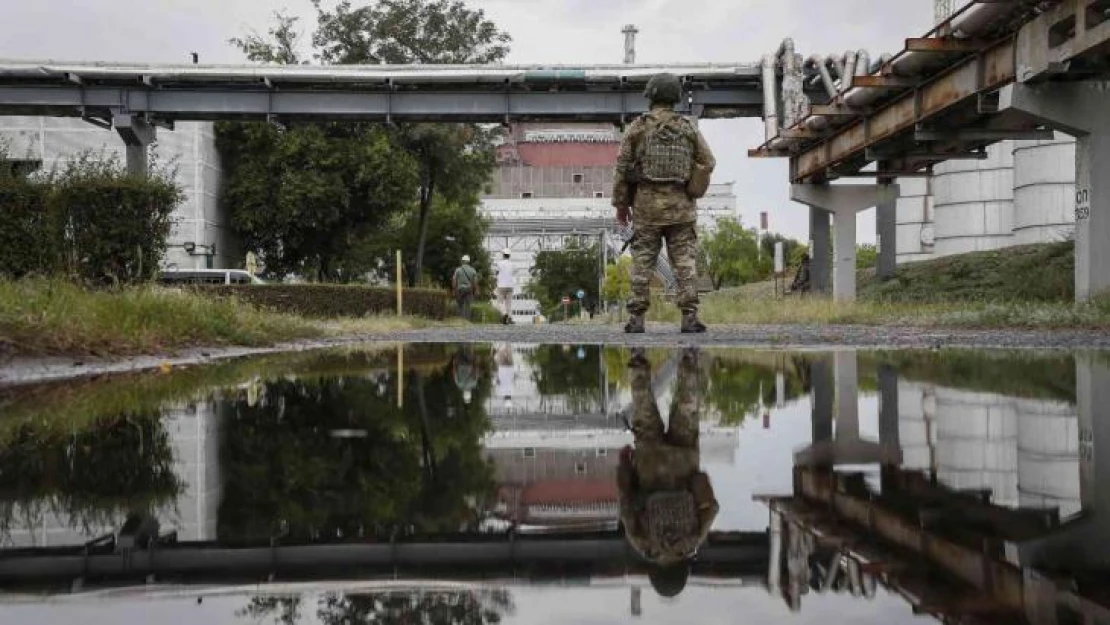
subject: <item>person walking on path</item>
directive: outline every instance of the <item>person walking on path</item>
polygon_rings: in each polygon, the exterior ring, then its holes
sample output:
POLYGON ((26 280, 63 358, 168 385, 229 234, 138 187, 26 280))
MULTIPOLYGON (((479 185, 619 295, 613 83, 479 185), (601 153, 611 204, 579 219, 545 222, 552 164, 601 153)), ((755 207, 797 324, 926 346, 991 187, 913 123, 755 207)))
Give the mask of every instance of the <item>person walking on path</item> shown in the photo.
POLYGON ((502 258, 496 265, 497 294, 503 315, 502 323, 508 325, 513 323, 512 314, 513 296, 516 284, 511 259, 511 251, 507 248, 503 250, 502 258))
POLYGON ((452 278, 452 289, 455 296, 459 316, 467 320, 471 320, 471 309, 475 294, 480 286, 480 278, 478 272, 470 264, 470 255, 464 255, 461 260, 461 264, 455 271, 452 278))
POLYGON ((623 139, 615 171, 612 204, 616 209, 616 220, 622 226, 632 223, 631 249, 633 260, 631 275, 632 295, 627 307, 631 317, 624 330, 629 333, 645 332, 644 319, 650 303, 650 281, 664 240, 677 282, 676 302, 682 313, 681 332, 686 333, 701 333, 707 330, 698 318, 696 200, 705 195, 716 161, 704 137, 693 122, 676 112, 673 107, 682 100, 682 84, 673 74, 660 74, 650 79, 645 94, 651 104, 651 109, 632 123, 623 139))

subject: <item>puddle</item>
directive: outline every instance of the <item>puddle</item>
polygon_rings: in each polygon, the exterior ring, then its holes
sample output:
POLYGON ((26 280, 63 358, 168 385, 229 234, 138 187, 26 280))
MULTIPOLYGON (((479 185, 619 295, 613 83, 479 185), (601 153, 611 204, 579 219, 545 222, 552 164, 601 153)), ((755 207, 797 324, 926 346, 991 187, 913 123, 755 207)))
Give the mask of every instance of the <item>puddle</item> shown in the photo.
POLYGON ((6 624, 77 618, 102 622, 154 617, 170 622, 293 623, 686 621, 692 608, 708 622, 906 623, 976 615, 1016 622, 1068 622, 1072 613, 1105 619, 1105 571, 1110 570, 1109 469, 1095 463, 1095 447, 1110 445, 1110 366, 1101 355, 1018 352, 808 352, 602 348, 597 346, 493 344, 355 348, 262 357, 172 371, 2 390, 0 401, 0 579, 6 624))

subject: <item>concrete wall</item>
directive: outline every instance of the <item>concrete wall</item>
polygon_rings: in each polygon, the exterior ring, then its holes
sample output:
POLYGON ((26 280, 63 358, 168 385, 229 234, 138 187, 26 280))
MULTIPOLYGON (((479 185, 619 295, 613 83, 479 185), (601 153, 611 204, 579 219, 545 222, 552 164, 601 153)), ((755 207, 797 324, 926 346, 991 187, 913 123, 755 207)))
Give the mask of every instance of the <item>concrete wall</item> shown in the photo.
POLYGON ((989 159, 982 161, 951 161, 937 165, 933 183, 935 202, 935 253, 937 257, 1003 248, 1013 244, 1014 214, 1013 199, 1014 191, 1012 142, 1002 142, 988 148, 989 159))

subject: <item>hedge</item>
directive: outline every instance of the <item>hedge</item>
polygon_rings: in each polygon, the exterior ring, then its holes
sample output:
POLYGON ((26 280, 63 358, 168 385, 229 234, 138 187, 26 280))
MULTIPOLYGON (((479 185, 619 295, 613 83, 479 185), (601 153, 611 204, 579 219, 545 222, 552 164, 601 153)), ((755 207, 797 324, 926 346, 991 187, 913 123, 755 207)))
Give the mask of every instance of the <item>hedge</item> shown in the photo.
POLYGON ((50 209, 50 190, 47 185, 31 182, 24 178, 0 174, 0 275, 11 278, 21 278, 31 274, 52 274, 59 268, 61 233, 56 226, 57 222, 50 209))
MULTIPOLYGON (((195 291, 220 296, 234 296, 242 301, 273 311, 317 318, 358 317, 375 314, 386 314, 396 312, 396 293, 393 289, 343 285, 317 284, 279 285, 230 285, 193 287, 195 291)), ((406 289, 403 293, 403 310, 405 314, 443 320, 454 313, 454 305, 447 291, 431 289, 406 289)))
POLYGON ((17 278, 30 274, 65 274, 87 283, 108 284, 140 282, 150 278, 156 271, 165 253, 174 209, 184 196, 168 172, 156 171, 145 177, 130 175, 117 160, 98 161, 90 152, 77 157, 63 169, 46 175, 28 178, 0 169, 0 275, 17 278))

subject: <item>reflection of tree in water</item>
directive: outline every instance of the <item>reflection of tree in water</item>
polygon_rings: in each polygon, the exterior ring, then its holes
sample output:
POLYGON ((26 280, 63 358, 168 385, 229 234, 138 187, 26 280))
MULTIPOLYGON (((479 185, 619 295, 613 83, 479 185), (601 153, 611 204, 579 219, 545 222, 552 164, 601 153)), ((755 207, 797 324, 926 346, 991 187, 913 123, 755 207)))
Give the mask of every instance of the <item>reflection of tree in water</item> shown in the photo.
MULTIPOLYGON (((319 598, 316 609, 318 619, 326 625, 399 625, 415 623, 434 625, 483 625, 500 623, 505 615, 511 615, 515 610, 510 592, 502 589, 484 590, 432 591, 407 591, 353 594, 328 593, 319 598)), ((257 623, 269 621, 277 625, 295 625, 301 620, 303 597, 279 597, 261 596, 252 598, 247 607, 237 612, 237 616, 248 618, 257 623)))
POLYGON ((252 598, 246 607, 236 612, 236 616, 249 619, 254 622, 259 623, 266 621, 271 621, 276 625, 297 625, 301 618, 301 606, 302 600, 300 596, 257 596, 252 598))
POLYGON ((70 521, 70 526, 88 533, 100 528, 117 526, 129 512, 149 512, 175 499, 181 489, 181 483, 173 471, 173 454, 159 414, 137 415, 124 414, 99 419, 80 431, 68 433, 29 422, 15 429, 0 447, 0 528, 6 536, 12 528, 17 509, 24 511, 24 520, 30 526, 46 511, 70 521))
POLYGON ((603 403, 601 368, 601 358, 602 348, 598 346, 579 346, 569 347, 546 345, 526 353, 526 359, 532 370, 532 378, 539 394, 545 397, 562 397, 566 399, 568 409, 577 412, 596 412, 603 403))
MULTIPOLYGON (((776 367, 730 359, 726 357, 715 357, 709 362, 709 374, 703 377, 704 392, 709 404, 720 416, 722 425, 738 425, 762 406, 774 405, 777 399, 776 382, 776 367)), ((783 371, 785 382, 785 398, 789 401, 804 395, 808 390, 807 365, 803 362, 788 362, 783 371)))
MULTIPOLYGON (((224 497, 219 511, 218 534, 222 540, 249 541, 279 536, 297 540, 328 540, 354 536, 375 536, 406 528, 415 530, 458 529, 478 516, 467 503, 484 498, 493 488, 492 469, 481 456, 481 438, 489 425, 481 399, 466 405, 447 368, 430 373, 408 372, 404 385, 404 409, 397 406, 395 373, 380 372, 315 380, 276 380, 264 384, 257 402, 248 402, 244 394, 219 403, 224 430, 221 439, 221 463, 224 475, 224 497), (337 430, 356 430, 357 438, 333 436, 337 430)), ((488 376, 482 376, 475 396, 489 396, 488 376)))

